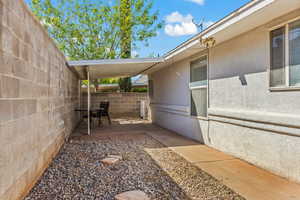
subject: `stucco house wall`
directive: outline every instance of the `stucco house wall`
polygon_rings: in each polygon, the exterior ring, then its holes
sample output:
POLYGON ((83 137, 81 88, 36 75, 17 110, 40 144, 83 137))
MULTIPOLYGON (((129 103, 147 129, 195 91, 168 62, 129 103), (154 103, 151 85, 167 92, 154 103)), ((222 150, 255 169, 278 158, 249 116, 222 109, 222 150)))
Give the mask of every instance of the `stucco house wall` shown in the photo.
POLYGON ((22 0, 0 0, 0 200, 21 199, 34 184, 59 150, 61 146, 79 121, 78 114, 73 111, 77 105, 79 100, 78 87, 78 79, 66 66, 66 61, 64 55, 59 51, 42 26, 32 15, 22 0))
POLYGON ((300 157, 294 155, 300 155, 300 91, 269 91, 268 70, 270 63, 269 32, 272 27, 299 16, 300 11, 296 10, 271 22, 225 42, 217 45, 209 50, 209 115, 208 120, 197 119, 190 116, 190 92, 188 87, 189 79, 190 61, 200 56, 201 52, 189 58, 150 74, 150 80, 153 80, 154 92, 151 102, 153 121, 161 126, 175 131, 186 136, 200 141, 212 147, 231 154, 287 178, 300 182, 300 157))
POLYGON ((150 98, 150 104, 152 116, 152 121, 157 124, 161 126, 177 132, 187 137, 203 142, 203 135, 207 129, 207 121, 200 121, 196 118, 190 116, 190 98, 189 82, 190 76, 189 65, 190 61, 203 54, 202 52, 194 58, 192 57, 184 60, 167 67, 154 73, 149 75, 149 79, 153 81, 153 97, 150 98))

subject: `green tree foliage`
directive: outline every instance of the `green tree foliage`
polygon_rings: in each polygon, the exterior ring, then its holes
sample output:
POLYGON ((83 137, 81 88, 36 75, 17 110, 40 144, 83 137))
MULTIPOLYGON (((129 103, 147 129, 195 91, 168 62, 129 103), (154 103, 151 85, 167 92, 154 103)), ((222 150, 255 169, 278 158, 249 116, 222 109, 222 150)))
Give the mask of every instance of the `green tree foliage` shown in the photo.
POLYGON ((127 77, 128 78, 120 78, 119 81, 119 86, 121 91, 124 92, 131 92, 132 87, 131 78, 127 77))
MULTIPOLYGON (((157 22, 158 12, 152 12, 152 0, 114 0, 110 1, 90 0, 31 0, 30 6, 33 12, 39 19, 47 29, 50 35, 56 42, 58 46, 70 60, 114 59, 115 58, 131 58, 131 50, 137 48, 137 42, 142 42, 148 46, 148 39, 152 37, 156 36, 157 30, 162 27, 162 23, 157 22)), ((128 92, 131 90, 131 78, 120 78, 119 83, 121 90, 128 92)), ((91 82, 96 85, 102 83, 116 83, 116 79, 102 79, 103 81, 95 80, 91 82)), ((83 84, 87 84, 86 80, 83 84)))
POLYGON ((103 79, 99 79, 97 80, 99 84, 115 84, 119 82, 119 78, 101 78, 103 79))
POLYGON ((132 0, 120 0, 120 15, 121 43, 121 57, 124 58, 130 58, 131 56, 131 52, 132 30, 132 20, 133 22, 132 15, 132 10, 131 6, 132 0))
POLYGON ((148 91, 147 87, 143 87, 145 88, 134 88, 133 87, 132 92, 141 93, 147 93, 148 91))
MULTIPOLYGON (((133 29, 132 23, 133 19, 131 18, 133 17, 131 5, 133 3, 132 0, 120 0, 120 14, 121 44, 121 57, 124 58, 129 58, 131 57, 131 53, 132 45, 131 47, 132 35, 132 27, 133 29)), ((124 77, 126 78, 121 78, 119 81, 120 90, 124 92, 130 92, 132 88, 131 78, 129 77, 124 77)))
POLYGON ((59 0, 31 0, 30 5, 33 12, 40 20, 47 29, 50 35, 56 42, 58 46, 65 54, 71 60, 106 59, 123 58, 121 49, 124 44, 128 44, 135 49, 138 42, 142 42, 147 46, 149 38, 156 36, 157 30, 162 27, 162 23, 157 21, 158 12, 152 12, 152 0, 126 0, 130 3, 125 7, 128 12, 126 16, 122 15, 123 5, 123 0, 59 0))

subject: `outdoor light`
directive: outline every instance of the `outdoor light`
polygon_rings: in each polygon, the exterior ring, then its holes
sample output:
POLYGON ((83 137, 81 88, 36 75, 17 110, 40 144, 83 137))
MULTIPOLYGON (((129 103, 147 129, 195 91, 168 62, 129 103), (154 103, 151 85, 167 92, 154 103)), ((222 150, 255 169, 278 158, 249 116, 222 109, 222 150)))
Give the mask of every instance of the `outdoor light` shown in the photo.
POLYGON ((216 40, 212 37, 208 37, 210 38, 201 39, 203 38, 200 39, 201 44, 206 46, 206 48, 210 48, 214 46, 216 44, 216 40))

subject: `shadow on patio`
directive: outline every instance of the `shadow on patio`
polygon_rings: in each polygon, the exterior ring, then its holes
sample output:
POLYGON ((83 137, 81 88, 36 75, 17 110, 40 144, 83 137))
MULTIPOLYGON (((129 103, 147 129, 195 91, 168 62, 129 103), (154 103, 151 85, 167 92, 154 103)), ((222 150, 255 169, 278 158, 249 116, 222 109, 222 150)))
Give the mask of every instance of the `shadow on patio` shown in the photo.
MULTIPOLYGON (((112 120, 112 125, 109 125, 107 121, 104 121, 103 125, 99 126, 98 125, 97 121, 93 121, 92 125, 91 134, 92 137, 108 136, 115 135, 119 135, 131 133, 146 133, 151 134, 151 136, 155 138, 155 136, 160 137, 160 140, 166 139, 164 145, 169 146, 167 147, 186 146, 199 145, 199 142, 194 141, 179 135, 174 135, 174 133, 158 126, 151 123, 151 121, 139 119, 140 118, 133 117, 115 116, 112 120)), ((87 136, 87 123, 83 120, 78 127, 71 136, 71 137, 87 136)))

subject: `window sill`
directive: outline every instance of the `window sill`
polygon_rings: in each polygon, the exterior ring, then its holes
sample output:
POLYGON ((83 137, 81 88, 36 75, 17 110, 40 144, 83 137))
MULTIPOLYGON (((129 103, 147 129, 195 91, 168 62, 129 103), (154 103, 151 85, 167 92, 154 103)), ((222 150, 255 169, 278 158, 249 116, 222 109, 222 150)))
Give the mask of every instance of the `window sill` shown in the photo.
POLYGON ((268 89, 272 92, 274 92, 279 91, 277 92, 282 91, 300 91, 300 87, 299 86, 297 87, 271 87, 268 89))
POLYGON ((207 121, 210 119, 208 117, 196 116, 189 116, 194 119, 198 119, 207 121))
POLYGON ((192 86, 189 87, 191 91, 192 90, 201 89, 205 89, 209 87, 206 85, 202 86, 196 86, 190 87, 192 86))

